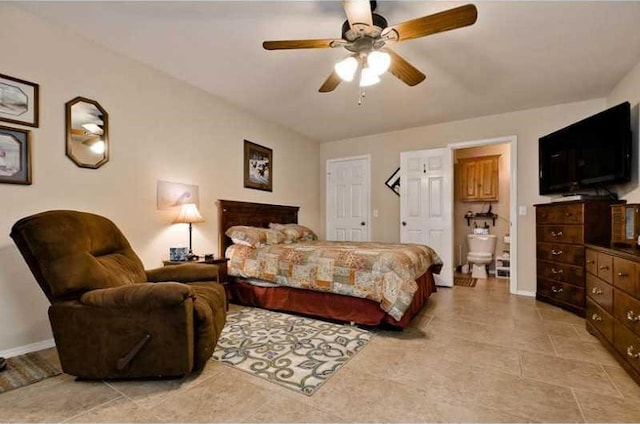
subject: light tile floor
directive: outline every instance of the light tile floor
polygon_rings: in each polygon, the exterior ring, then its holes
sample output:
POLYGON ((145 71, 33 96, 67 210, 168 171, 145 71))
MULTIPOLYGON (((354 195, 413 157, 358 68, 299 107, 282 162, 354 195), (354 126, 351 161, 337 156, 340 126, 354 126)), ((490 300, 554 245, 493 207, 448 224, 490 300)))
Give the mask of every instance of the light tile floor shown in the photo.
POLYGON ((379 331, 367 347, 348 363, 310 398, 212 361, 201 374, 183 379, 146 381, 81 382, 66 374, 0 395, 0 422, 382 422, 640 422, 640 388, 584 328, 584 320, 562 310, 527 297, 513 296, 508 293, 508 280, 486 279, 474 287, 441 288, 431 297, 427 306, 404 332, 379 331))

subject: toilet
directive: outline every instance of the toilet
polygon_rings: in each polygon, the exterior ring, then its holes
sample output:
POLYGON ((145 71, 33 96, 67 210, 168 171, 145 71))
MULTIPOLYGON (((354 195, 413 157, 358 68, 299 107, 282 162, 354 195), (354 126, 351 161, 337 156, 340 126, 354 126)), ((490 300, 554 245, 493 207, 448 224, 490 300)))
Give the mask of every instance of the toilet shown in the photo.
POLYGON ((477 278, 486 279, 487 275, 486 266, 492 262, 496 246, 497 239, 496 235, 470 234, 467 237, 469 252, 466 260, 472 265, 472 277, 477 278))

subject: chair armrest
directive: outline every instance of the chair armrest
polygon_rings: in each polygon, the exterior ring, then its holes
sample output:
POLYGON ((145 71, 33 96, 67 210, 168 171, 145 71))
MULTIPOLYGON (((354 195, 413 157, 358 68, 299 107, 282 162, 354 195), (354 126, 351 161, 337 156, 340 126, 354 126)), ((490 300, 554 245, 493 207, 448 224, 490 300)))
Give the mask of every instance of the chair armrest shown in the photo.
POLYGON ((176 306, 182 304, 187 298, 196 298, 190 287, 184 284, 172 282, 155 284, 147 283, 132 284, 113 288, 99 289, 90 291, 83 294, 80 298, 80 303, 89 306, 105 308, 134 308, 138 310, 151 310, 176 306))
POLYGON ((218 265, 209 264, 186 263, 147 270, 146 269, 147 281, 150 282, 176 281, 181 282, 214 281, 218 281, 219 269, 218 265))

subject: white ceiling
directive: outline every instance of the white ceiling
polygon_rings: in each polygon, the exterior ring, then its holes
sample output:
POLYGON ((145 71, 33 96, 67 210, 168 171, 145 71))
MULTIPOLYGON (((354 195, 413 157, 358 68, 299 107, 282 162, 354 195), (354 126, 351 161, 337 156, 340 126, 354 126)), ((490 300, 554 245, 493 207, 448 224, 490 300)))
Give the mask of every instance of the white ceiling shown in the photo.
MULTIPOLYGON (((261 45, 263 40, 327 38, 339 38, 345 16, 340 1, 299 1, 217 2, 19 2, 15 4, 52 21, 63 24, 93 40, 205 90, 268 120, 281 124, 318 141, 330 141, 467 118, 606 96, 627 72, 640 61, 640 2, 523 2, 496 2, 476 1, 478 20, 473 26, 400 43, 392 48, 428 76, 424 82, 414 87, 408 87, 388 73, 377 86, 367 89, 364 104, 359 107, 357 83, 342 83, 333 93, 319 93, 318 89, 330 72, 334 63, 348 54, 344 49, 265 51, 261 45)), ((464 4, 459 2, 379 1, 377 12, 386 17, 390 25, 464 4)))

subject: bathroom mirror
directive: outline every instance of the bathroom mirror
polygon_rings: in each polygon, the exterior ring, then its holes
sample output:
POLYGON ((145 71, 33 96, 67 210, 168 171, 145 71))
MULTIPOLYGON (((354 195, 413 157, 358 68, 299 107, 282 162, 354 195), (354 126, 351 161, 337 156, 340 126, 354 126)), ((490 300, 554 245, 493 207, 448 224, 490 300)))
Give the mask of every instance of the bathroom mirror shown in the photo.
POLYGON ((80 167, 97 169, 109 160, 108 114, 97 101, 81 97, 77 97, 66 103, 66 155, 80 167))

